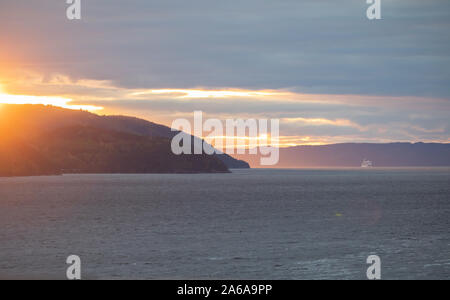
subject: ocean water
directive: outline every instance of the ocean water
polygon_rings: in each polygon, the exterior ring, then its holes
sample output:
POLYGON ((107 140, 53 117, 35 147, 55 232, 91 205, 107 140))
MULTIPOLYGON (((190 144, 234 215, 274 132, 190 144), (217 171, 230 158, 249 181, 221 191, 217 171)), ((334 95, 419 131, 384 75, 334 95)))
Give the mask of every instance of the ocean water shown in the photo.
POLYGON ((231 174, 197 175, 77 175, 0 179, 0 279, 65 279, 67 266, 66 259, 69 255, 79 255, 82 261, 82 275, 84 279, 366 279, 366 258, 374 253, 382 259, 382 279, 450 279, 450 169, 438 169, 236 170, 231 174))

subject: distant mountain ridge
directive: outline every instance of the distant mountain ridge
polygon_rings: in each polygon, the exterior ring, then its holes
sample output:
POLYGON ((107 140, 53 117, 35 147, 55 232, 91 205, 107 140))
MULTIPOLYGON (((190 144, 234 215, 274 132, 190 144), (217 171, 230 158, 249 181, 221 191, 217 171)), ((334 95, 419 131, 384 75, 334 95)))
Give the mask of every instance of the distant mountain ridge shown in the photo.
MULTIPOLYGON (((373 144, 367 143, 363 144, 349 143, 337 144, 318 146, 300 146, 280 149, 280 160, 278 164, 271 167, 278 168, 296 168, 319 167, 360 167, 363 160, 366 159, 373 161, 374 167, 433 167, 450 166, 450 144, 428 143, 405 143, 373 144)), ((239 155, 235 158, 244 159, 249 162, 252 167, 259 167, 259 156, 245 155, 239 155)))
MULTIPOLYGON (((173 155, 170 149, 171 138, 178 133, 165 126, 132 117, 118 116, 100 116, 88 112, 71 110, 51 106, 37 105, 0 105, 0 176, 45 175, 67 173, 206 173, 229 172, 229 168, 248 168, 250 163, 252 167, 260 167, 260 155, 236 155, 232 157, 226 154, 209 156, 205 155, 173 155)), ((273 168, 346 167, 360 167, 363 159, 372 160, 375 167, 431 167, 450 166, 450 144, 423 143, 358 144, 352 143, 318 146, 302 146, 280 149, 280 162, 273 168)))
POLYGON ((51 106, 37 105, 0 105, 0 136, 4 137, 0 151, 0 176, 46 175, 50 174, 71 173, 208 173, 229 172, 229 168, 249 168, 247 162, 239 161, 227 155, 174 155, 170 148, 171 138, 178 133, 173 131, 168 127, 132 117, 118 116, 100 116, 88 112, 71 110, 51 106))

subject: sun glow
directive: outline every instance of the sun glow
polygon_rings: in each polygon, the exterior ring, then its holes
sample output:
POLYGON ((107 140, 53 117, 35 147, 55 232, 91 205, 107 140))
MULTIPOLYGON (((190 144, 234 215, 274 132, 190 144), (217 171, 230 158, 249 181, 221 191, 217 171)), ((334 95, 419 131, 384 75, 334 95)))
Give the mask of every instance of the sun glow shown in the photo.
POLYGON ((173 95, 177 95, 177 98, 184 98, 188 99, 195 98, 220 98, 243 97, 261 97, 279 95, 283 93, 272 91, 261 91, 239 90, 211 90, 189 89, 160 89, 158 90, 149 90, 132 93, 133 96, 156 95, 160 94, 173 95))
POLYGON ((320 138, 315 138, 308 136, 280 136, 274 141, 271 140, 271 136, 267 134, 262 134, 256 137, 242 136, 204 136, 203 139, 214 146, 224 147, 226 149, 240 149, 238 148, 246 149, 250 149, 260 147, 271 147, 284 148, 300 146, 318 146, 323 145, 332 144, 332 142, 324 140, 323 142, 320 138), (222 142, 217 143, 218 140, 222 142))
POLYGON ((49 97, 43 96, 37 96, 17 95, 13 95, 5 93, 1 85, 0 88, 0 104, 35 104, 50 105, 70 109, 78 110, 80 109, 90 111, 94 111, 104 109, 101 107, 86 105, 73 105, 69 103, 74 100, 67 98, 51 96, 49 97))

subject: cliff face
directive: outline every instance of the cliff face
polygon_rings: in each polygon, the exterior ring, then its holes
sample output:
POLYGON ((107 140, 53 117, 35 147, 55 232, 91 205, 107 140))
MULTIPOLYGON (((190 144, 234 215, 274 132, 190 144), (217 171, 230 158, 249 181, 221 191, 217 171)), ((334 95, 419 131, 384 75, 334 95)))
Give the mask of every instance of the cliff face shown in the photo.
POLYGON ((169 128, 142 120, 134 118, 120 117, 103 117, 89 113, 39 105, 3 105, 0 110, 0 172, 0 176, 20 176, 43 175, 66 173, 206 173, 229 172, 227 165, 216 155, 173 155, 170 146, 173 133, 169 128))

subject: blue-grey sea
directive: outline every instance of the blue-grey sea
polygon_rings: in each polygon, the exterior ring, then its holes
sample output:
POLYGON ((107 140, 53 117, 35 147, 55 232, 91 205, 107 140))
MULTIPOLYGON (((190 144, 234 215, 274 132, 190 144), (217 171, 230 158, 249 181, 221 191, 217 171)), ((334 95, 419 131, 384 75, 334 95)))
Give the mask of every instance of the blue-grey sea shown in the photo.
POLYGON ((77 254, 82 260, 82 279, 365 279, 368 266, 366 260, 369 255, 378 255, 381 259, 382 279, 450 279, 450 169, 372 169, 261 170, 234 170, 232 174, 185 175, 72 175, 44 177, 0 178, 0 279, 64 279, 66 275, 66 257, 77 254))

